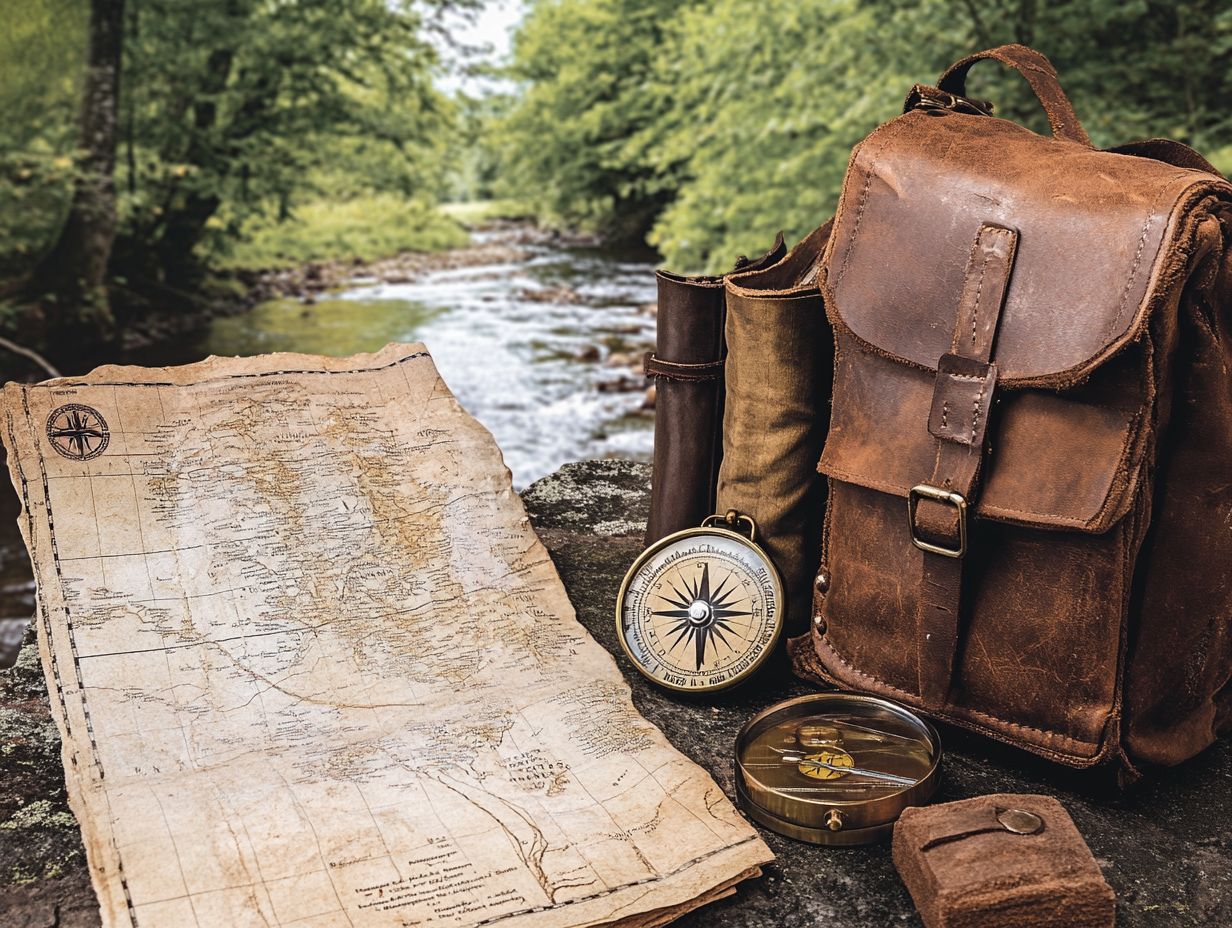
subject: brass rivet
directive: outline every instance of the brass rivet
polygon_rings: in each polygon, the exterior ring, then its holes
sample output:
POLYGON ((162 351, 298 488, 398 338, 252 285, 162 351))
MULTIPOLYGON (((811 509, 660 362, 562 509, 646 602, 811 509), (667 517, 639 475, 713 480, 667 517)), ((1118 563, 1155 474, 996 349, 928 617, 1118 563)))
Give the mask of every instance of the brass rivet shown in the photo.
POLYGON ((823 594, 827 592, 830 586, 830 574, 828 570, 823 569, 816 575, 815 582, 815 588, 817 592, 823 594))
POLYGON ((818 633, 824 635, 827 630, 827 624, 824 617, 820 613, 813 616, 813 623, 818 633))
POLYGON ((997 816, 999 823, 1008 831, 1015 834, 1026 835, 1036 834, 1044 829, 1044 822, 1040 816, 1028 811, 1015 809, 1001 810, 997 816))
POLYGON ((837 810, 830 810, 826 817, 825 822, 827 828, 832 831, 838 831, 842 829, 844 823, 842 814, 837 810))

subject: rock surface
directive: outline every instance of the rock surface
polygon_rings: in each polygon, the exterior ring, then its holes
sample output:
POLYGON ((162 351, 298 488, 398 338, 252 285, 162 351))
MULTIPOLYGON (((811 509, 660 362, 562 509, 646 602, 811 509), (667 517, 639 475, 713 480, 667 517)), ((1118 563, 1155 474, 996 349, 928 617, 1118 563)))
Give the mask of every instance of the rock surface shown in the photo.
MULTIPOLYGON (((1118 926, 1232 926, 1232 746, 1225 740, 1179 769, 1160 772, 1129 796, 1118 796, 1103 783, 1081 778, 977 738, 944 729, 945 775, 937 802, 996 792, 1031 792, 1057 796, 1073 816, 1118 896, 1118 926)), ((661 692, 632 671, 616 643, 613 608, 619 581, 639 550, 647 511, 649 466, 615 461, 572 464, 531 486, 523 496, 535 527, 550 550, 583 623, 601 644, 617 655, 640 711, 732 794, 732 747, 737 729, 750 714, 776 700, 808 692, 808 688, 776 667, 748 687, 706 702, 661 692)), ((58 737, 52 723, 36 648, 30 635, 14 669, 0 672, 0 924, 6 928, 75 928, 100 924, 77 826, 65 800, 58 737)), ((685 917, 681 928, 806 928, 880 928, 921 924, 891 864, 888 845, 846 849, 818 848, 762 832, 778 858, 762 878, 742 886, 734 896, 685 917)))
MULTIPOLYGON (((1178 769, 1159 772, 1127 796, 1119 796, 1103 781, 1074 775, 1026 755, 951 729, 943 729, 944 775, 937 803, 997 792, 1039 793, 1058 797, 1073 817, 1118 897, 1118 925, 1125 928, 1232 925, 1232 746, 1227 739, 1178 769)), ((635 704, 678 748, 708 770, 729 795, 733 795, 732 751, 737 730, 751 714, 778 700, 811 691, 781 669, 729 695, 702 703, 658 690, 632 670, 615 640, 614 601, 623 574, 641 548, 641 534, 647 513, 648 465, 608 461, 571 464, 531 486, 524 497, 534 525, 550 550, 583 623, 602 645, 614 653, 632 688, 635 704)), ((919 926, 919 920, 891 862, 888 845, 851 848, 818 848, 761 831, 778 858, 763 878, 742 886, 736 895, 682 918, 680 928, 885 928, 892 925, 919 926)))

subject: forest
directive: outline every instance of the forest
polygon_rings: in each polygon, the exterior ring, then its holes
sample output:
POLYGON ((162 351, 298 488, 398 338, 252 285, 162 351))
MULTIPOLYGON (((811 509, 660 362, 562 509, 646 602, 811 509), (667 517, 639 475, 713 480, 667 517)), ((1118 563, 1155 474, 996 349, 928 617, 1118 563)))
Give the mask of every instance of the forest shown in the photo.
MULTIPOLYGON (((764 247, 778 229, 798 239, 830 215, 852 144, 896 112, 912 83, 933 81, 948 63, 974 50, 1008 42, 1031 44, 1050 56, 1097 146, 1163 135, 1194 145, 1226 173, 1232 168, 1232 4, 1225 0, 914 0, 533 0, 524 4, 507 57, 464 46, 457 25, 486 16, 483 0, 3 0, 0 57, 0 337, 58 360, 100 355, 155 314, 197 318, 221 303, 241 301, 259 272, 320 259, 369 260, 400 252, 440 250, 465 243, 467 216, 518 216, 546 227, 585 231, 610 242, 645 242, 676 271, 714 271, 764 247), (460 73, 487 77, 480 93, 457 79, 460 73)), ((971 93, 995 101, 998 113, 1046 132, 1038 106, 1017 78, 986 64, 975 71, 971 93)))

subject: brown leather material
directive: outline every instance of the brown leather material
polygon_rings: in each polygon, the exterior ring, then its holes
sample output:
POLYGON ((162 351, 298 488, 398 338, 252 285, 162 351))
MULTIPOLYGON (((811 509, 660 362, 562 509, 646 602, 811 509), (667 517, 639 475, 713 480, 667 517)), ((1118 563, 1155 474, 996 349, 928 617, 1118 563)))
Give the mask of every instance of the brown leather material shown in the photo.
POLYGON ((643 370, 646 377, 651 378, 685 382, 699 382, 722 380, 725 362, 721 360, 696 363, 673 362, 661 360, 652 352, 647 352, 643 359, 643 370))
MULTIPOLYGON (((996 367, 990 361, 1019 238, 1014 230, 986 223, 979 228, 964 274, 950 351, 939 359, 928 431, 937 438, 936 457, 927 486, 956 494, 964 507, 974 501, 983 457, 984 440, 996 384, 996 367)), ((917 614, 918 691, 926 708, 939 709, 947 702, 958 635, 963 557, 924 551, 917 614)), ((911 532, 949 551, 962 551, 967 543, 966 515, 953 504, 925 498, 918 501, 911 532)))
POLYGON ((941 306, 952 308, 965 265, 953 255, 965 255, 980 224, 992 221, 1020 232, 1014 285, 1007 298, 996 357, 1003 385, 1066 388, 1082 381, 1106 359, 1143 334, 1150 283, 1168 257, 1162 243, 1175 238, 1179 222, 1219 179, 1205 173, 1047 140, 1007 121, 986 117, 913 111, 878 128, 856 149, 846 178, 827 265, 827 289, 836 301, 827 311, 861 340, 892 357, 930 370, 949 344, 951 328, 936 323, 941 306), (887 274, 885 255, 912 255, 911 263, 887 274), (946 155, 955 151, 999 153, 964 159, 946 155))
MULTIPOLYGON (((829 479, 820 568, 828 579, 814 597, 817 628, 789 643, 795 670, 811 680, 899 699, 940 719, 1075 767, 1114 762, 1131 778, 1140 764, 1174 764, 1194 755, 1232 724, 1232 348, 1232 186, 1180 146, 1152 143, 1107 152, 1035 134, 997 118, 943 109, 914 109, 873 132, 853 153, 818 282, 835 335, 833 402, 819 471, 829 479), (911 539, 956 549, 960 515, 953 502, 912 497, 921 483, 967 499, 967 550, 961 559, 925 553, 911 539), (1016 248, 980 251, 989 226, 1012 230, 1016 248)), ((1033 73, 1062 128, 1071 126, 1049 86, 1056 76, 1032 54, 999 51, 1033 73)), ((941 87, 962 93, 960 66, 941 87)))
POLYGON ((717 495, 717 510, 735 509, 753 517, 759 526, 759 537, 782 577, 787 592, 786 627, 791 635, 805 630, 809 622, 813 573, 821 548, 817 530, 824 503, 824 483, 815 469, 826 433, 832 371, 832 337, 816 281, 820 260, 831 230, 828 222, 805 238, 782 262, 763 270, 734 274, 727 280, 727 356, 724 449, 717 495))
POLYGON ((906 809, 895 825, 892 843, 892 858, 927 928, 1111 928, 1115 922, 1115 896, 1095 859, 1064 807, 1052 797, 1018 794, 995 794, 943 804, 906 809), (1018 832, 1006 827, 1006 821, 1018 828, 1018 832))
POLYGON ((929 431, 935 438, 978 449, 983 445, 996 378, 995 366, 984 363, 973 363, 959 355, 946 354, 939 360, 928 424, 929 431))
MULTIPOLYGON (((650 513, 645 538, 647 544, 680 530, 696 527, 714 511, 718 472, 722 456, 723 385, 725 305, 724 276, 683 277, 662 270, 657 273, 658 297, 656 348, 644 361, 645 373, 656 380, 655 429, 650 513)), ((785 256, 786 249, 780 232, 770 250, 754 261, 741 257, 735 267, 750 271, 771 267, 785 256)))
POLYGON ((1108 149, 1108 152, 1152 159, 1183 168, 1201 171, 1223 178, 1223 174, 1198 152, 1188 146, 1170 139, 1156 138, 1122 145, 1108 149))
MULTIPOLYGON (((986 474, 975 510, 982 519, 1101 533, 1128 511, 1137 476, 1125 463, 1141 454, 1144 436, 1137 426, 1144 400, 1144 387, 1134 360, 1139 353, 1132 348, 1101 367, 1101 376, 1065 392, 1006 390, 1001 379, 996 415, 997 465, 986 474), (1050 475, 1048 480, 1032 479, 1040 473, 1050 475)), ((836 360, 832 422, 819 469, 828 476, 904 497, 932 466, 936 448, 921 437, 920 421, 928 421, 935 392, 935 375, 884 358, 844 336, 836 360)))
POLYGON ((973 65, 982 60, 995 60, 1019 72, 1027 81, 1042 104, 1055 137, 1090 147, 1091 143, 1061 85, 1056 71, 1046 57, 1033 49, 1017 44, 1012 44, 984 51, 960 60, 944 73, 938 82, 938 89, 960 96, 966 96, 966 76, 973 65))

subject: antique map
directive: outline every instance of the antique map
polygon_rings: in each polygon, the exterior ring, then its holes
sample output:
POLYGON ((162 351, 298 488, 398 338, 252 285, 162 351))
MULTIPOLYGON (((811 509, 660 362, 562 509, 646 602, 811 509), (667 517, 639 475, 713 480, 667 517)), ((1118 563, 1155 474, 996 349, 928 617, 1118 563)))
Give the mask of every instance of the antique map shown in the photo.
POLYGON ((493 438, 457 404, 422 345, 392 345, 378 353, 340 360, 297 355, 210 360, 178 368, 103 367, 83 378, 4 387, 0 422, 38 584, 40 648, 62 744, 69 796, 81 825, 105 926, 273 926, 506 926, 655 925, 727 892, 772 856, 706 773, 680 754, 636 712, 615 662, 577 623, 561 582, 528 521, 493 438))

